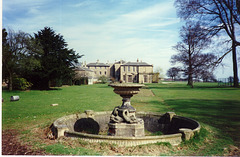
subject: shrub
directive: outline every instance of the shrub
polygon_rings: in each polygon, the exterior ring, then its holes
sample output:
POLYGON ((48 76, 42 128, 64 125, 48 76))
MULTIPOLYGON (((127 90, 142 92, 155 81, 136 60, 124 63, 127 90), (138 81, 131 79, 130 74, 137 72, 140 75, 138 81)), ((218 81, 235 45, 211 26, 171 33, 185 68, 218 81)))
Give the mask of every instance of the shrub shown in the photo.
POLYGON ((78 79, 76 79, 74 84, 77 85, 87 85, 88 83, 88 77, 82 77, 78 79))
POLYGON ((50 86, 53 87, 61 87, 63 83, 61 82, 64 82, 60 79, 54 79, 56 80, 51 80, 50 82, 50 86))
POLYGON ((25 90, 30 89, 33 84, 30 82, 29 82, 24 78, 14 78, 13 81, 13 89, 18 90, 25 90))
POLYGON ((103 75, 99 77, 98 80, 99 81, 104 84, 107 83, 108 80, 106 76, 103 75))

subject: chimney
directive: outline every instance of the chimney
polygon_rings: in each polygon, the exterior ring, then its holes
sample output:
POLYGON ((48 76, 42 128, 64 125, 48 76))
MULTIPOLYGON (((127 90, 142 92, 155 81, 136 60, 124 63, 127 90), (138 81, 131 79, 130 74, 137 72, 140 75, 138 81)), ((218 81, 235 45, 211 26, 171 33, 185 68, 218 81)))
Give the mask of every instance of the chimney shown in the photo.
POLYGON ((99 63, 99 59, 97 59, 97 63, 99 63))
POLYGON ((139 59, 137 59, 137 62, 139 62, 139 59))

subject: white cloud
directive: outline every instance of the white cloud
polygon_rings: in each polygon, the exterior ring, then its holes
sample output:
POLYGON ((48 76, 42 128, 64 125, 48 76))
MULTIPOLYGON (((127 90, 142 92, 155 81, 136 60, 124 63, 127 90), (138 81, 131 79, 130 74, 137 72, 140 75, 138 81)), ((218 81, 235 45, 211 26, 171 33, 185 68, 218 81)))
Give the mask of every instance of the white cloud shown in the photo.
MULTIPOLYGON (((70 4, 60 7, 57 5, 51 8, 45 6, 49 2, 37 0, 39 1, 24 0, 20 5, 20 1, 14 0, 31 15, 26 17, 20 16, 13 21, 9 21, 4 24, 10 24, 13 28, 17 30, 19 29, 29 33, 36 32, 46 26, 52 27, 58 33, 63 35, 70 48, 73 48, 77 53, 86 55, 80 60, 89 62, 93 62, 99 59, 103 62, 113 62, 117 60, 123 59, 127 61, 135 61, 138 59, 154 65, 155 67, 160 66, 166 71, 170 66, 169 59, 174 52, 171 47, 175 44, 178 37, 178 33, 177 26, 179 25, 179 21, 175 15, 175 10, 172 4, 174 1, 163 1, 157 4, 146 7, 142 6, 133 8, 132 11, 126 10, 122 11, 121 6, 114 6, 115 8, 110 8, 105 10, 95 10, 92 8, 99 8, 104 5, 97 1, 84 1, 80 3, 70 4), (67 10, 69 6, 71 10, 67 10)), ((119 3, 119 5, 128 6, 133 1, 127 1, 125 3, 114 1, 119 3)), ((9 1, 5 6, 11 7, 9 1)))
POLYGON ((4 0, 2 1, 3 7, 2 6, 3 12, 12 12, 17 10, 30 9, 33 7, 40 6, 44 4, 46 4, 47 0, 4 0))
POLYGON ((97 3, 97 1, 91 0, 84 0, 86 1, 77 2, 79 3, 69 5, 70 7, 79 8, 84 7, 88 7, 93 5, 97 3))
POLYGON ((79 24, 74 26, 63 29, 61 32, 64 36, 69 44, 70 47, 74 47, 75 50, 81 54, 86 54, 82 59, 92 63, 98 59, 103 62, 119 60, 122 59, 129 61, 136 61, 138 58, 155 66, 161 66, 165 71, 171 66, 169 62, 171 55, 175 53, 171 48, 175 44, 178 37, 178 30, 170 30, 166 27, 176 25, 180 22, 177 18, 168 16, 169 12, 172 12, 173 7, 166 3, 162 4, 159 4, 140 10, 117 16, 113 19, 108 20, 100 24, 90 23, 79 24))
POLYGON ((108 22, 108 24, 116 27, 117 28, 119 27, 126 28, 126 26, 128 26, 127 28, 135 28, 137 29, 145 27, 168 26, 166 25, 177 23, 180 21, 176 18, 170 18, 168 17, 171 16, 173 8, 173 6, 169 2, 167 3, 163 3, 157 4, 153 6, 146 8, 121 15, 119 17, 108 22), (171 21, 170 23, 169 18, 171 21))
POLYGON ((153 6, 148 7, 141 10, 139 10, 122 15, 123 18, 127 20, 126 21, 130 22, 135 21, 146 21, 150 19, 156 19, 160 18, 165 15, 172 11, 172 9, 174 9, 171 2, 163 2, 165 3, 160 3, 153 6))

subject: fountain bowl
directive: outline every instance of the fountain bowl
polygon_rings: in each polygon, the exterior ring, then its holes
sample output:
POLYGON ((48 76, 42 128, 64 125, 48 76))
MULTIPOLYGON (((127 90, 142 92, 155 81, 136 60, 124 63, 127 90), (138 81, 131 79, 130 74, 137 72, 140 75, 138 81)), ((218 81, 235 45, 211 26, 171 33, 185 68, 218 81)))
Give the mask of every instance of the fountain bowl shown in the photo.
POLYGON ((108 85, 114 88, 114 92, 117 94, 126 96, 132 96, 139 93, 140 90, 138 89, 141 88, 146 85, 141 84, 125 83, 114 83, 112 84, 108 85))

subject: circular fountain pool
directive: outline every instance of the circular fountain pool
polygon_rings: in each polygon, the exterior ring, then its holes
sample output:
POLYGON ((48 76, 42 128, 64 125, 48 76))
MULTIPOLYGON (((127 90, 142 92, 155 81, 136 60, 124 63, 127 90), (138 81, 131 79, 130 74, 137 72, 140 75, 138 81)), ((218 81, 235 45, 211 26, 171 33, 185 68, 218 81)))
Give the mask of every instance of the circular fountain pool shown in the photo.
POLYGON ((109 121, 112 111, 104 112, 95 112, 88 110, 83 113, 70 115, 62 117, 56 120, 53 124, 52 130, 54 137, 58 138, 62 136, 79 138, 86 141, 91 142, 104 142, 116 144, 120 146, 133 146, 152 143, 163 142, 168 142, 173 145, 178 145, 184 140, 188 140, 193 137, 195 133, 200 131, 200 124, 196 121, 192 119, 184 117, 178 116, 173 112, 168 112, 164 114, 157 113, 143 112, 136 112, 136 117, 144 120, 145 136, 137 137, 129 136, 109 136, 108 133, 109 125, 109 121))

